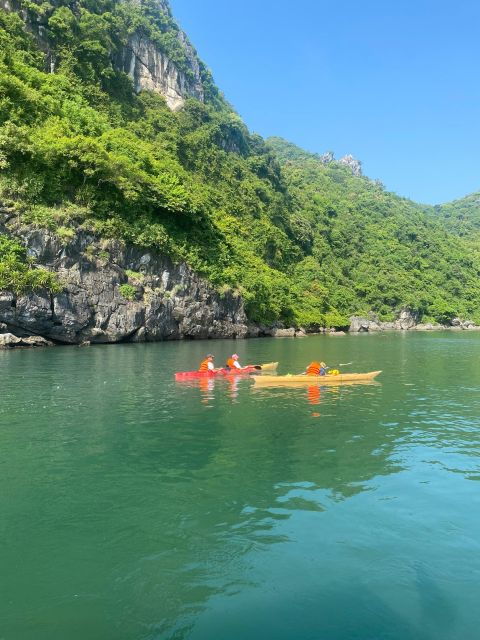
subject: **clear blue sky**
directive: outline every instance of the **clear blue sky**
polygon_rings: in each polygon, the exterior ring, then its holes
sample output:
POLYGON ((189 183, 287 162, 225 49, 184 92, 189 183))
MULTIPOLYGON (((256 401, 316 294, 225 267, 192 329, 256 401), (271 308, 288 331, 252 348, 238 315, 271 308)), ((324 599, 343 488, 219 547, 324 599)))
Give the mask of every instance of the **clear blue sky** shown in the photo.
POLYGON ((334 151, 337 158, 349 152, 362 161, 365 175, 382 180, 388 189, 418 201, 434 204, 458 198, 480 189, 480 4, 478 0, 170 0, 174 14, 214 76, 215 81, 252 130, 264 136, 278 135, 314 152, 334 151))

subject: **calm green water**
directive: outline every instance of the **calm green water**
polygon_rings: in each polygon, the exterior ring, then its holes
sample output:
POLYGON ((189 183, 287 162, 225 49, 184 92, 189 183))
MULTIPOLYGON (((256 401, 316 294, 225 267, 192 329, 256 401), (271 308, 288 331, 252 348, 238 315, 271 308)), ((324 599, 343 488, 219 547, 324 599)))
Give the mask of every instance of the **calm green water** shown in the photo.
POLYGON ((480 612, 480 394, 480 333, 440 333, 198 342, 61 348, 33 351, 0 352, 0 640, 266 640, 473 640, 479 638, 480 612), (254 390, 249 380, 190 386, 173 382, 173 371, 195 368, 206 351, 214 351, 218 362, 235 350, 245 362, 281 361, 279 372, 300 371, 313 355, 333 364, 354 361, 348 370, 384 369, 378 384, 321 389, 293 388, 254 390))

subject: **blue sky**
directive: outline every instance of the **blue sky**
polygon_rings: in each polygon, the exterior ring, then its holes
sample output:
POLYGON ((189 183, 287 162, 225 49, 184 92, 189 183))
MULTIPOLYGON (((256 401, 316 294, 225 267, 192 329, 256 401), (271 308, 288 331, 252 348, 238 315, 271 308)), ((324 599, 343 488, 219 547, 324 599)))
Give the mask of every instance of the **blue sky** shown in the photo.
POLYGON ((383 182, 388 189, 421 202, 434 204, 458 198, 480 189, 480 38, 477 31, 480 20, 480 2, 471 0, 295 0, 170 0, 174 15, 212 71, 216 82, 250 128, 263 136, 278 135, 314 152, 334 151, 337 158, 349 152, 362 161, 364 173, 383 182))

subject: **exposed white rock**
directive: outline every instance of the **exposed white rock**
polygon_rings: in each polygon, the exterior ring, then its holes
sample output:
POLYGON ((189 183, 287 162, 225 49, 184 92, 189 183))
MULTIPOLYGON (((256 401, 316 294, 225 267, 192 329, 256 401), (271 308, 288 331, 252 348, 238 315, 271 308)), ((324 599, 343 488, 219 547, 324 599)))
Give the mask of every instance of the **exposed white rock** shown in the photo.
POLYGON ((295 328, 291 327, 292 328, 273 328, 270 335, 273 337, 295 337, 295 328))
POLYGON ((6 349, 18 347, 29 347, 48 346, 52 346, 53 343, 40 336, 18 337, 11 333, 7 332, 8 333, 0 333, 0 349, 6 349))
POLYGON ((21 343, 21 339, 14 335, 10 333, 4 333, 0 335, 0 348, 11 348, 16 346, 21 343))
POLYGON ((338 162, 348 167, 351 171, 353 175, 358 176, 362 176, 361 162, 349 154, 341 158, 338 162))
POLYGON ((330 151, 323 153, 320 157, 320 161, 324 164, 329 164, 334 161, 334 153, 330 151))
POLYGON ((131 77, 137 93, 143 90, 148 90, 160 93, 164 96, 168 106, 175 111, 182 107, 187 97, 194 97, 201 101, 205 98, 200 73, 199 62, 191 46, 182 32, 178 33, 187 55, 191 77, 190 79, 185 72, 179 70, 166 54, 159 49, 152 41, 138 33, 132 34, 123 52, 121 64, 122 68, 131 77))

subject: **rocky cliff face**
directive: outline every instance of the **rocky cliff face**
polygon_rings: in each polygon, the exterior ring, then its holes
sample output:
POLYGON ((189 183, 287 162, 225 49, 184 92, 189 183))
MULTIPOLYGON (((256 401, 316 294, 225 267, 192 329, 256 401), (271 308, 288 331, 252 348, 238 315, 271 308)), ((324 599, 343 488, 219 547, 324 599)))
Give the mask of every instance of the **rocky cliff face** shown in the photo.
MULTIPOLYGON (((147 90, 157 92, 164 96, 169 107, 173 110, 179 110, 183 105, 186 98, 192 97, 204 102, 204 91, 201 77, 200 62, 185 33, 181 30, 175 31, 175 36, 178 40, 185 54, 188 73, 180 69, 156 43, 150 40, 140 29, 129 36, 127 43, 116 53, 114 65, 117 69, 128 74, 132 81, 136 92, 147 90)), ((46 54, 47 68, 53 72, 56 66, 55 55, 49 46, 46 36, 47 16, 42 18, 29 12, 18 0, 0 0, 0 8, 6 11, 18 13, 24 21, 27 29, 35 35, 42 49, 46 54)), ((163 0, 157 0, 158 8, 170 16, 169 4, 163 0)), ((134 4, 141 4, 141 0, 129 0, 134 4)), ((73 2, 71 8, 75 11, 73 2)))
POLYGON ((58 272, 63 284, 63 291, 55 296, 43 291, 18 296, 10 292, 0 292, 0 322, 6 324, 8 331, 18 336, 35 334, 62 343, 141 341, 156 341, 165 339, 244 337, 249 332, 241 298, 228 294, 222 296, 205 281, 183 264, 174 264, 167 256, 124 244, 120 241, 101 239, 85 230, 78 229, 74 237, 65 244, 53 232, 28 226, 18 227, 5 220, 0 223, 0 233, 13 233, 21 238, 35 262, 58 272))
POLYGON ((354 157, 350 153, 341 158, 338 162, 343 165, 349 168, 353 175, 358 177, 362 175, 361 162, 354 157))
POLYGON ((158 46, 139 32, 131 35, 127 44, 122 50, 117 62, 117 66, 131 77, 136 92, 147 90, 157 92, 164 96, 169 107, 173 110, 177 110, 182 107, 187 97, 193 97, 200 101, 204 102, 204 93, 200 71, 199 61, 192 46, 183 31, 179 31, 177 36, 187 57, 190 72, 188 78, 186 73, 180 70, 176 66, 158 46))

